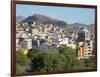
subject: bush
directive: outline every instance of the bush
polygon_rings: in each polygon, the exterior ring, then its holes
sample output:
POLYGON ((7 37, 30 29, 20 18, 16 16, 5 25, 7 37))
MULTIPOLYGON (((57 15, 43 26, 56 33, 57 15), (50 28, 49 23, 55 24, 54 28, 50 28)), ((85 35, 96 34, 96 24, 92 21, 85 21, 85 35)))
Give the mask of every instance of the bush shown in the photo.
POLYGON ((17 63, 16 64, 16 72, 17 74, 21 74, 21 73, 25 72, 25 71, 24 67, 17 63))
POLYGON ((22 51, 16 51, 16 73, 22 73, 28 71, 26 70, 30 70, 29 69, 30 64, 29 66, 30 63, 30 59, 25 55, 24 55, 22 51))

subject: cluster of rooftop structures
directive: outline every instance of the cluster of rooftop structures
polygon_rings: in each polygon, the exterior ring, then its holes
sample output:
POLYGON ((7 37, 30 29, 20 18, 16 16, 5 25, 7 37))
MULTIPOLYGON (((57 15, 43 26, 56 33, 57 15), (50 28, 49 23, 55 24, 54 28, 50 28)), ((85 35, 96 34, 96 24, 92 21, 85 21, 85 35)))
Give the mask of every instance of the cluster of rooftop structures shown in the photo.
POLYGON ((44 52, 48 51, 53 52, 59 51, 59 47, 64 46, 62 45, 69 47, 70 47, 76 50, 77 55, 78 59, 84 59, 94 56, 93 53, 93 44, 95 43, 94 39, 96 38, 92 37, 94 38, 90 38, 90 33, 88 29, 86 28, 82 28, 84 27, 80 28, 80 30, 76 33, 72 32, 74 31, 69 32, 67 31, 62 27, 60 27, 50 24, 45 25, 41 24, 36 24, 36 22, 32 22, 34 23, 29 24, 31 23, 16 23, 16 51, 19 50, 31 50, 31 49, 36 47, 40 49, 40 50, 44 52))

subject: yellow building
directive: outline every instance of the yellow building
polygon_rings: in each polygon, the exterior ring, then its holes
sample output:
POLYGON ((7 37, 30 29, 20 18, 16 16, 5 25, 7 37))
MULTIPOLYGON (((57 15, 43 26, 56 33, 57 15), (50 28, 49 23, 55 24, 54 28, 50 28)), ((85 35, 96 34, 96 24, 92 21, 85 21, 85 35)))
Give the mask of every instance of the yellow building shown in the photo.
POLYGON ((84 47, 80 47, 78 53, 78 57, 79 59, 83 59, 84 57, 84 47))

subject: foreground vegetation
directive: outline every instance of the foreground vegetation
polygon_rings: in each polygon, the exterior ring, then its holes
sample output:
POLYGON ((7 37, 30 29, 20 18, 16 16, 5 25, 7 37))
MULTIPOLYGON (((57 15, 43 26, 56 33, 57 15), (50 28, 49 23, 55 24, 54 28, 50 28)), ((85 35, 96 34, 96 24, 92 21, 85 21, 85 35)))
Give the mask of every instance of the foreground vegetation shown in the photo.
POLYGON ((48 52, 41 52, 38 48, 34 48, 31 50, 27 52, 29 53, 25 54, 27 55, 23 54, 23 51, 16 51, 16 73, 19 74, 26 72, 44 72, 59 71, 66 71, 75 70, 89 68, 95 68, 95 60, 92 58, 87 59, 85 60, 81 60, 77 59, 76 53, 75 50, 69 47, 65 47, 61 48, 58 52, 52 52, 46 51, 48 52))

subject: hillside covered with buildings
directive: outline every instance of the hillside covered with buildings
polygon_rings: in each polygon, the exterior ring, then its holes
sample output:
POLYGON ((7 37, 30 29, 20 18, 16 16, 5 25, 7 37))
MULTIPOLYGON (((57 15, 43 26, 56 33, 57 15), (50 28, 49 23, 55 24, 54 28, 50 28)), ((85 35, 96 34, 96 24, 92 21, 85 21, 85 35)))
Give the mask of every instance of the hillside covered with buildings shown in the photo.
MULTIPOLYGON (((24 19, 19 22, 16 23, 16 52, 21 51, 26 55, 30 52, 35 48, 39 49, 41 52, 45 53, 49 52, 53 52, 54 53, 63 51, 64 50, 62 49, 67 47, 72 49, 73 50, 77 60, 82 60, 83 62, 87 59, 96 57, 95 56, 95 34, 93 25, 94 24, 90 25, 75 23, 72 24, 66 23, 68 21, 63 21, 49 17, 42 15, 38 14, 34 14, 36 15, 30 16, 24 19)), ((67 49, 66 53, 68 51, 67 49)))

